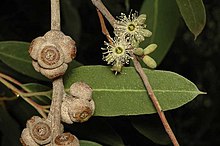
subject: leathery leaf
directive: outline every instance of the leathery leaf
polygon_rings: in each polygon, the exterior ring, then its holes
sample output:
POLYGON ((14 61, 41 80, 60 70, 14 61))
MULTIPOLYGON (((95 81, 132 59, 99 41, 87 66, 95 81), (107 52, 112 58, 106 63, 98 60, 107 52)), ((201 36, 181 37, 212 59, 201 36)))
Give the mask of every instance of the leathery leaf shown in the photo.
MULTIPOLYGON (((93 89, 93 98, 96 105, 95 116, 111 116, 130 115, 151 114, 156 112, 154 107, 148 95, 140 78, 133 67, 123 67, 123 73, 119 75, 115 75, 111 72, 109 67, 101 66, 83 66, 77 68, 66 74, 64 79, 65 87, 69 88, 73 82, 82 81, 90 85, 93 89)), ((185 78, 175 73, 168 71, 151 70, 145 69, 144 70, 148 77, 152 86, 153 90, 159 101, 163 110, 165 111, 177 108, 189 102, 195 98, 199 94, 203 94, 198 89, 192 82, 185 78)))

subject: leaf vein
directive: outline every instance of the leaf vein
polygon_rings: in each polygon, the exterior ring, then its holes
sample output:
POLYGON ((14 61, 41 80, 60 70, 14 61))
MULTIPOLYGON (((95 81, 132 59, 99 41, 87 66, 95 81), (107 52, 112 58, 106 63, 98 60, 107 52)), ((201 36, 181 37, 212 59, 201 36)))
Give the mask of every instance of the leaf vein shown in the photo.
POLYGON ((12 59, 18 60, 26 63, 32 63, 30 61, 17 57, 11 55, 5 54, 1 52, 0 54, 3 56, 8 57, 12 59))
MULTIPOLYGON (((93 89, 93 91, 102 92, 146 92, 146 90, 141 90, 143 89, 138 90, 130 89, 120 89, 122 90, 118 89, 93 89)), ((152 90, 156 93, 157 91, 157 93, 162 92, 163 93, 170 92, 168 93, 172 92, 179 93, 184 93, 182 92, 187 93, 202 93, 199 91, 194 91, 180 90, 161 90, 155 89, 157 90, 152 90)))

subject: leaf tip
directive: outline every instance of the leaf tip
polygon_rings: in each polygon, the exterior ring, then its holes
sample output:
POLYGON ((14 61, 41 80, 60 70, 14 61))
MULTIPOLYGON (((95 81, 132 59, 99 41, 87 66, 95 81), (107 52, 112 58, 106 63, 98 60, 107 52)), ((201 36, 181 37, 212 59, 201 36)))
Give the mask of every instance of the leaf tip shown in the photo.
POLYGON ((209 93, 206 92, 200 91, 199 95, 200 94, 201 94, 205 95, 209 93))
POLYGON ((194 34, 194 41, 197 39, 198 35, 196 34, 194 34))

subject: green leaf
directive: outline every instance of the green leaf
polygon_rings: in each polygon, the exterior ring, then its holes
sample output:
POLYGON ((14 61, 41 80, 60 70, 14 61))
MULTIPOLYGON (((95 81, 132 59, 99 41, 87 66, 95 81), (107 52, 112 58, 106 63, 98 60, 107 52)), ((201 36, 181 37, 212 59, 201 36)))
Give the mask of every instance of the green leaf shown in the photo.
POLYGON ((81 66, 84 65, 74 60, 72 62, 68 64, 68 68, 66 72, 65 73, 71 72, 72 68, 73 69, 81 66))
POLYGON ((18 123, 9 115, 8 111, 7 111, 1 107, 0 108, 0 122, 1 128, 0 126, 1 140, 0 145, 5 146, 16 146, 20 145, 19 139, 20 135, 20 127, 18 123))
MULTIPOLYGON (((16 71, 33 78, 45 81, 49 81, 49 80, 34 69, 32 65, 32 61, 29 55, 28 50, 30 44, 26 42, 10 41, 6 41, 4 42, 0 42, 0 60, 16 71)), ((69 65, 72 67, 77 67, 81 65, 81 64, 75 61, 71 61, 73 62, 69 65)))
POLYGON ((144 0, 140 11, 141 15, 143 13, 147 15, 147 28, 153 33, 151 37, 146 39, 140 46, 144 48, 151 43, 155 43, 159 46, 158 47, 152 54, 149 55, 154 58, 158 65, 159 65, 165 56, 175 38, 176 33, 179 22, 179 15, 177 6, 175 0, 144 0))
MULTIPOLYGON (((101 66, 83 66, 75 69, 70 73, 65 75, 65 87, 68 88, 73 83, 77 81, 82 81, 90 85, 93 89, 93 96, 96 105, 95 116, 111 116, 130 115, 151 114, 156 112, 154 107, 151 102, 140 78, 133 67, 124 67, 121 75, 115 75, 111 72, 109 67, 101 66)), ((143 69, 148 76, 153 89, 155 94, 160 102, 161 106, 164 111, 174 109, 179 107, 185 104, 194 99, 197 95, 202 93, 197 88, 192 82, 181 76, 175 73, 167 71, 163 71, 143 69)))
POLYGON ((84 123, 75 123, 74 125, 70 125, 70 128, 67 129, 73 130, 71 132, 76 134, 85 139, 94 141, 102 143, 107 145, 116 146, 124 146, 123 142, 121 138, 115 131, 107 122, 104 118, 98 117, 93 117, 86 122, 84 123))
POLYGON ((171 143, 170 139, 165 130, 158 116, 156 115, 149 116, 149 115, 147 116, 140 116, 130 117, 132 125, 133 125, 135 129, 141 133, 143 135, 151 140, 155 143, 162 145, 167 145, 171 143))
MULTIPOLYGON (((26 83, 28 84, 24 84, 22 85, 24 89, 25 88, 27 90, 34 92, 41 92, 51 90, 51 88, 45 85, 43 85, 35 83, 26 83)), ((46 96, 49 97, 51 96, 46 96)))
POLYGON ((202 0, 176 0, 177 3, 182 16, 186 24, 190 31, 194 34, 195 38, 195 40, 200 33, 201 33, 205 25, 206 21, 206 14, 204 5, 202 0))
MULTIPOLYGON (((36 79, 29 77, 18 72, 8 66, 0 60, 0 72, 9 76, 13 77, 15 79, 20 81, 21 82, 36 82, 36 79)), ((1 56, 0 58, 1 60, 1 56)))
POLYGON ((80 146, 103 146, 95 142, 84 140, 80 140, 80 146))
POLYGON ((37 79, 48 81, 48 79, 47 79, 39 73, 35 71, 32 65, 30 55, 29 57, 28 49, 30 44, 26 42, 10 41, 6 41, 4 42, 0 42, 0 60, 6 64, 13 69, 25 75, 30 76, 37 79))

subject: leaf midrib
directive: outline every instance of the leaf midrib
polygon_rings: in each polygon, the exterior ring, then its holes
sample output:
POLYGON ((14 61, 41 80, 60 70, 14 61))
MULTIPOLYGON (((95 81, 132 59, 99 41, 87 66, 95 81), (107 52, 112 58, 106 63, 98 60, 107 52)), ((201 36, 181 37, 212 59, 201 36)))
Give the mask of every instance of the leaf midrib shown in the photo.
POLYGON ((195 12, 193 10, 192 6, 190 2, 190 0, 187 0, 188 4, 189 2, 189 7, 192 12, 193 20, 194 21, 193 24, 196 24, 197 20, 196 22, 195 12))
MULTIPOLYGON (((19 60, 19 61, 31 64, 31 61, 26 60, 18 57, 16 57, 12 55, 10 55, 0 52, 0 55, 11 58, 12 59, 19 60)), ((0 60, 1 60, 1 59, 0 58, 0 60)))
MULTIPOLYGON (((93 89, 93 91, 102 92, 148 92, 145 90, 141 90, 127 89, 119 89, 121 90, 115 89, 93 89)), ((156 93, 167 93, 165 92, 172 93, 170 92, 177 93, 184 93, 182 92, 187 93, 195 93, 199 94, 203 93, 199 91, 195 91, 181 90, 161 90, 155 89, 157 90, 152 90, 156 93)))

